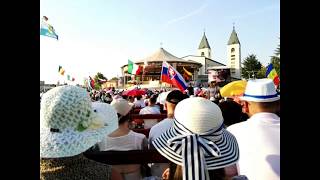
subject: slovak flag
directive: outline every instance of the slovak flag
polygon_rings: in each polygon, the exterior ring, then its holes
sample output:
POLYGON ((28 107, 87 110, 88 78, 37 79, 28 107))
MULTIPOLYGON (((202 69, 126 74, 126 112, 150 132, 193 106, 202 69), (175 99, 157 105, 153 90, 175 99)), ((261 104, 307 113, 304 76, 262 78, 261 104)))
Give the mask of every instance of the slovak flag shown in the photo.
POLYGON ((161 77, 161 81, 172 85, 180 89, 180 91, 183 91, 187 89, 187 84, 184 79, 178 71, 174 69, 171 65, 164 61, 162 65, 161 77))

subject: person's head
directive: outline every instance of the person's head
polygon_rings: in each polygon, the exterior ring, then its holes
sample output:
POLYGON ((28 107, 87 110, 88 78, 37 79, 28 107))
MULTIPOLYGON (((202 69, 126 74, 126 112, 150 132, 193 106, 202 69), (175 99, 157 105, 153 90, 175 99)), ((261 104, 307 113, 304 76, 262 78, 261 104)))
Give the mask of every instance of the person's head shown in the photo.
POLYGON ((134 97, 133 96, 129 96, 128 101, 132 103, 134 102, 134 97))
POLYGON ((128 96, 126 95, 122 95, 122 97, 124 100, 128 100, 128 96))
POLYGON ((272 80, 268 79, 264 78, 266 79, 257 79, 248 81, 244 94, 240 99, 245 102, 242 104, 245 106, 246 112, 249 116, 251 116, 257 113, 262 112, 266 112, 275 113, 279 112, 280 108, 280 96, 277 92, 274 84, 272 80))
POLYGON ((109 119, 111 121, 116 120, 115 112, 112 107, 107 110, 110 114, 101 117, 100 111, 95 111, 88 95, 85 89, 75 86, 60 86, 52 89, 45 93, 41 102, 40 117, 40 158, 58 158, 74 156, 80 154, 102 140, 106 133, 109 132, 109 128, 108 121, 104 120, 104 117, 109 119))
POLYGON ((129 118, 130 112, 133 106, 129 105, 128 101, 127 101, 123 99, 115 99, 117 100, 113 100, 110 105, 116 110, 118 116, 119 124, 120 125, 121 125, 129 121, 129 118))
POLYGON ((143 97, 141 95, 137 95, 136 98, 138 100, 139 100, 143 97))
POLYGON ((229 126, 233 124, 241 122, 242 112, 242 106, 234 101, 230 100, 229 100, 219 103, 220 110, 221 109, 224 120, 224 124, 227 126, 229 126))
POLYGON ((216 86, 216 81, 212 81, 211 80, 210 85, 211 88, 216 86))
POLYGON ((165 104, 167 111, 168 114, 172 114, 173 116, 175 108, 178 103, 184 99, 188 98, 188 95, 184 94, 179 90, 174 90, 170 92, 167 95, 165 104))
POLYGON ((152 95, 149 99, 150 106, 151 105, 155 105, 157 100, 157 95, 152 95))
POLYGON ((184 99, 178 103, 175 109, 174 121, 172 127, 166 131, 159 137, 152 141, 153 146, 157 149, 159 153, 172 162, 179 165, 182 165, 182 174, 189 179, 196 179, 194 177, 201 179, 210 179, 206 177, 208 170, 214 170, 224 168, 236 164, 239 159, 239 149, 236 138, 223 127, 223 117, 220 108, 209 100, 198 97, 184 99))

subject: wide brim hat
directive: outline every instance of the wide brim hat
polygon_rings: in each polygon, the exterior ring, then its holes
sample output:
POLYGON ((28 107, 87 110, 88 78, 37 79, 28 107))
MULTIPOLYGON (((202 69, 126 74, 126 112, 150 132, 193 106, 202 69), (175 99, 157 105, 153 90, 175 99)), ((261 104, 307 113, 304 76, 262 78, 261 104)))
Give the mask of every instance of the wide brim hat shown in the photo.
POLYGON ((209 170, 217 169, 226 167, 236 163, 239 158, 239 148, 235 137, 223 128, 223 119, 221 110, 216 104, 206 99, 199 97, 184 99, 176 106, 173 126, 162 134, 161 136, 155 139, 152 143, 158 152, 169 160, 184 167, 188 161, 191 162, 190 166, 200 166, 201 163, 195 161, 202 156, 204 156, 204 161, 203 165, 209 170), (184 152, 188 148, 188 152, 184 152), (197 148, 201 149, 203 150, 197 150, 197 148))
POLYGON ((96 114, 97 112, 100 117, 101 117, 104 123, 104 125, 108 127, 107 132, 105 133, 109 134, 118 128, 118 118, 116 110, 109 104, 108 103, 98 102, 93 102, 92 104, 93 110, 96 114))
POLYGON ((244 96, 239 97, 239 99, 244 101, 259 102, 272 102, 276 101, 280 99, 280 96, 276 90, 275 85, 271 79, 263 78, 265 79, 259 79, 249 80, 247 83, 245 91, 243 95, 244 96))
POLYGON ((93 111, 92 105, 89 97, 86 92, 86 90, 75 86, 62 86, 51 89, 44 95, 41 103, 40 116, 40 158, 57 158, 75 156, 85 151, 103 139, 106 134, 110 131, 110 127, 105 124, 101 116, 93 111))

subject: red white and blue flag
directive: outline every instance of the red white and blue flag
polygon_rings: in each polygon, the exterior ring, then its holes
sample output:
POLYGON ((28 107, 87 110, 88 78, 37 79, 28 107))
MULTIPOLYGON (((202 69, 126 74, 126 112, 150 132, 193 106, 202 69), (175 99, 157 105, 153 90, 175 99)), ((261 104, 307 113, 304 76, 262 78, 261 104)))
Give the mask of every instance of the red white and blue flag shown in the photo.
POLYGON ((162 66, 161 77, 161 81, 172 85, 180 89, 180 91, 182 91, 186 90, 188 86, 184 79, 179 72, 175 69, 169 64, 167 62, 163 62, 162 66))

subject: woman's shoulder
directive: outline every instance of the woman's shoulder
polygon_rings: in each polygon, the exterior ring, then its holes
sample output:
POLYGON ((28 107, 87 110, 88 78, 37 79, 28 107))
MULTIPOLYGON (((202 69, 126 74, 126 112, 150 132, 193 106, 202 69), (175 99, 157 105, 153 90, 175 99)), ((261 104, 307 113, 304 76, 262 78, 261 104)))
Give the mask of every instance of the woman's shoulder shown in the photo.
POLYGON ((130 133, 128 133, 134 137, 142 139, 147 137, 144 135, 145 134, 135 132, 131 130, 130 129, 130 133))

